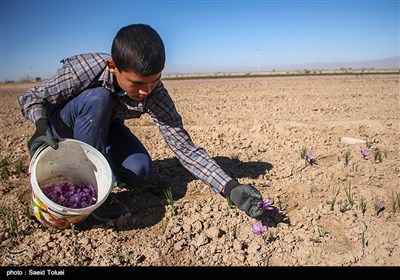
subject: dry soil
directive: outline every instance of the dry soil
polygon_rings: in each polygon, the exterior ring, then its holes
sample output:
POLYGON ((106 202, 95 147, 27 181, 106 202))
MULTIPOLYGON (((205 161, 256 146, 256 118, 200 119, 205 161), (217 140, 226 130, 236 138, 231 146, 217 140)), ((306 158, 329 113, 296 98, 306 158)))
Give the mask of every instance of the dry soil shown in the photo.
POLYGON ((91 216, 73 229, 58 230, 44 227, 34 218, 30 217, 31 188, 28 167, 30 160, 26 144, 34 130, 33 125, 22 117, 17 98, 33 85, 1 84, 0 139, 1 172, 0 193, 0 266, 270 266, 400 266, 400 227, 399 142, 400 136, 399 75, 366 75, 361 76, 336 76, 288 77, 169 81, 164 82, 184 120, 184 124, 194 142, 205 148, 227 173, 244 183, 252 184, 284 214, 271 213, 262 221, 269 227, 263 238, 253 233, 250 226, 256 222, 228 203, 224 198, 196 179, 180 165, 162 139, 155 125, 148 116, 126 122, 151 153, 157 173, 151 184, 142 188, 115 188, 111 194, 129 206, 134 215, 126 224, 109 225, 96 222, 91 216), (174 216, 162 190, 172 189, 174 201, 174 216), (316 159, 316 164, 310 165, 301 156, 304 149, 311 151, 316 159), (341 142, 343 136, 367 141, 363 144, 346 144, 341 142), (365 160, 360 151, 369 147, 372 155, 365 160))

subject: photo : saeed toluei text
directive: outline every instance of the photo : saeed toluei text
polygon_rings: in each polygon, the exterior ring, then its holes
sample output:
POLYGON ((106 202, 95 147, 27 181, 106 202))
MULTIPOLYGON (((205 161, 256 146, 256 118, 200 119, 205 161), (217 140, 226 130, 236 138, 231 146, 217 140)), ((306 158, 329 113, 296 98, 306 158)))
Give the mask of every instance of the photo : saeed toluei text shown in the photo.
POLYGON ((65 270, 63 269, 30 269, 26 270, 22 269, 9 269, 5 272, 7 277, 16 276, 64 276, 65 274, 65 270))

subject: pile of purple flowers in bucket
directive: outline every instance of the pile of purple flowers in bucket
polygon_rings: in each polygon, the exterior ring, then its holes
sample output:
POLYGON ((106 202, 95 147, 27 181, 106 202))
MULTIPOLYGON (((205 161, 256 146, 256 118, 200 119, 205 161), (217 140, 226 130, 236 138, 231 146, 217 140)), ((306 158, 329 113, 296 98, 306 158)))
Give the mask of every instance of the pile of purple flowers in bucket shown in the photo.
POLYGON ((61 183, 53 184, 42 189, 43 193, 50 199, 54 202, 62 206, 70 208, 85 208, 90 206, 96 203, 97 199, 97 194, 95 188, 89 185, 82 183, 73 184, 69 182, 63 182, 61 183))

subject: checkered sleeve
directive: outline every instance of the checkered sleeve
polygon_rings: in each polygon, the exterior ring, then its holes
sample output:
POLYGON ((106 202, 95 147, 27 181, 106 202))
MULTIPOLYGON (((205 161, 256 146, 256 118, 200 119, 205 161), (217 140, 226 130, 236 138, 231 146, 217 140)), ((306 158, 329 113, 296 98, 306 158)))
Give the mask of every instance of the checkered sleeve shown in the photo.
POLYGON ((216 162, 216 161, 211 158, 203 148, 198 146, 193 143, 187 131, 183 128, 182 119, 178 113, 172 100, 167 91, 163 86, 159 86, 156 91, 148 112, 156 123, 164 139, 183 166, 197 178, 211 187, 214 192, 222 192, 225 186, 232 178, 226 174, 216 162))
POLYGON ((21 110, 24 117, 31 120, 35 123, 37 120, 46 116, 52 104, 62 103, 64 99, 68 99, 73 88, 73 82, 74 76, 69 66, 65 65, 58 70, 56 75, 52 78, 43 82, 43 83, 28 90, 25 95, 19 96, 18 100, 21 106, 21 110))
POLYGON ((104 70, 106 66, 105 60, 109 57, 107 54, 99 53, 95 53, 91 54, 86 54, 78 55, 68 58, 62 60, 63 66, 57 72, 55 76, 30 89, 23 95, 18 97, 21 108, 22 114, 25 118, 32 120, 34 123, 39 119, 47 116, 48 113, 53 106, 57 106, 64 103, 87 88, 98 82, 98 77, 104 70))

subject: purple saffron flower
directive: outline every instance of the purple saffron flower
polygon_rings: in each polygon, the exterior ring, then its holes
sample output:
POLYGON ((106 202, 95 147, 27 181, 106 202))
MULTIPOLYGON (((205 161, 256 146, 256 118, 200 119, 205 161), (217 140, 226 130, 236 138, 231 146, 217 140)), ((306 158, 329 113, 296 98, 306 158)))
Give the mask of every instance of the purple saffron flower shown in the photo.
POLYGON ((384 204, 384 200, 382 199, 378 202, 377 207, 377 209, 378 211, 382 209, 384 204))
POLYGON ((263 201, 262 201, 257 204, 260 208, 268 210, 272 210, 275 208, 272 206, 272 202, 271 202, 267 200, 263 201))
POLYGON ((92 197, 96 202, 96 191, 93 187, 89 185, 89 186, 83 189, 83 191, 86 195, 87 196, 92 197))
POLYGON ((55 185, 51 185, 51 186, 44 190, 44 192, 50 199, 58 204, 62 204, 65 200, 65 197, 63 196, 62 189, 59 187, 55 185))
POLYGON ((73 195, 72 195, 69 200, 69 201, 71 208, 81 208, 80 205, 82 201, 85 198, 80 194, 82 193, 77 193, 73 195))
POLYGON ((317 163, 316 162, 316 160, 313 155, 311 151, 306 151, 305 157, 306 161, 307 162, 312 165, 313 164, 317 163))
POLYGON ((361 150, 362 157, 363 156, 366 160, 370 155, 370 150, 368 149, 365 149, 361 150))
POLYGON ((74 194, 75 190, 75 186, 69 182, 65 182, 60 185, 60 187, 65 197, 69 197, 74 194))
POLYGON ((261 221, 257 222, 257 223, 252 225, 252 232, 257 235, 262 235, 266 230, 267 232, 267 227, 262 225, 261 221))
POLYGON ((69 182, 64 182, 62 183, 56 184, 43 188, 43 193, 48 197, 54 202, 60 205, 70 208, 83 208, 88 207, 96 203, 97 199, 97 194, 95 188, 90 185, 86 185, 82 183, 73 184, 69 182))
POLYGON ((381 199, 375 204, 375 213, 377 217, 379 213, 384 210, 384 201, 385 200, 381 199))

